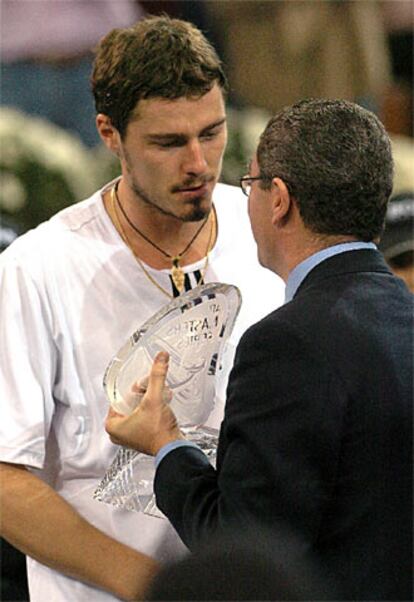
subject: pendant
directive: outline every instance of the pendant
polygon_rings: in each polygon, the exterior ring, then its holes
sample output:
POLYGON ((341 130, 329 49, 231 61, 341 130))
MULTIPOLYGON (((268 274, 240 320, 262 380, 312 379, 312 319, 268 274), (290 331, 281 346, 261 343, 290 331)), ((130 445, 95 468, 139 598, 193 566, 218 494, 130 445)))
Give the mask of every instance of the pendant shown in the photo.
POLYGON ((185 275, 182 269, 179 265, 179 257, 174 257, 172 260, 171 276, 174 284, 176 288, 179 292, 181 294, 184 290, 185 275))

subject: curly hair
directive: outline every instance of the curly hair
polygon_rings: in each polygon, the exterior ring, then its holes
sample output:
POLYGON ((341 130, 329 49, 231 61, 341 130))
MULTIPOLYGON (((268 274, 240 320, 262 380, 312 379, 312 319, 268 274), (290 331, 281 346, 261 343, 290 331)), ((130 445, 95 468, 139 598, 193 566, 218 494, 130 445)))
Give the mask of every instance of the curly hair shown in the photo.
POLYGON ((95 58, 91 82, 97 113, 103 113, 110 117, 112 123, 123 137, 138 102, 142 99, 155 98, 176 99, 182 97, 199 97, 208 92, 217 82, 224 92, 227 88, 227 81, 219 58, 215 50, 200 30, 188 22, 163 16, 150 16, 125 29, 114 29, 103 38, 95 51, 95 58))
POLYGON ((291 194, 296 201, 304 224, 313 232, 323 235, 350 235, 364 241, 371 241, 382 233, 388 200, 391 194, 393 179, 393 163, 389 138, 382 124, 374 114, 358 105, 344 100, 309 99, 281 110, 270 120, 261 136, 257 153, 260 174, 264 179, 260 186, 269 189, 272 178, 279 177, 284 180, 291 194))

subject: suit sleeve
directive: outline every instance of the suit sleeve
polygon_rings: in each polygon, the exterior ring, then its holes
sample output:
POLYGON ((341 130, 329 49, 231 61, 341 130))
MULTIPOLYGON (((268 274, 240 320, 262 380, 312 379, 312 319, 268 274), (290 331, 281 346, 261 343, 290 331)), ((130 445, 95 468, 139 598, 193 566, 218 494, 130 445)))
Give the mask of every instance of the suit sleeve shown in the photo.
POLYGON ((159 507, 166 514, 185 543, 191 548, 217 531, 236 526, 258 524, 271 529, 288 528, 310 543, 316 539, 322 515, 327 511, 334 487, 334 480, 339 456, 340 436, 346 400, 329 369, 329 358, 321 358, 294 329, 276 318, 268 318, 251 328, 241 340, 229 382, 225 416, 221 427, 216 470, 210 465, 202 452, 196 449, 182 448, 173 451, 163 459, 156 473, 155 490, 159 507))

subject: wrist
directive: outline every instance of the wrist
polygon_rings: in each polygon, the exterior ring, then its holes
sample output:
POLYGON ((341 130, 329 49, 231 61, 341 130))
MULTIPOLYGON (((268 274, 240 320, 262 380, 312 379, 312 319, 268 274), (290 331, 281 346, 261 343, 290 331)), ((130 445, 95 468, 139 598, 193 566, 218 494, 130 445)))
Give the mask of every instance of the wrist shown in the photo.
POLYGON ((147 592, 154 578, 159 571, 160 567, 158 563, 153 559, 141 553, 134 550, 128 550, 124 556, 122 566, 117 566, 117 571, 111 571, 112 575, 112 583, 107 589, 116 596, 123 600, 144 600, 147 592))
POLYGON ((155 456, 159 453, 161 449, 167 445, 176 441, 186 440, 186 437, 179 431, 173 434, 161 436, 154 442, 153 450, 151 455, 155 456))

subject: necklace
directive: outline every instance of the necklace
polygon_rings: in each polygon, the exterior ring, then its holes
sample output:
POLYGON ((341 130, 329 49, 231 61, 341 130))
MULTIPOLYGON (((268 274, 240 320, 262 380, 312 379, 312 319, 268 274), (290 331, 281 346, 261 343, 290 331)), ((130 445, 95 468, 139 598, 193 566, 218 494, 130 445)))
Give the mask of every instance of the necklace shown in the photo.
POLYGON ((171 270, 171 276, 175 286, 180 293, 183 291, 185 275, 180 265, 179 265, 182 258, 189 249, 201 232, 208 219, 208 216, 206 217, 189 242, 181 252, 174 256, 165 251, 154 242, 146 235, 131 221, 121 203, 118 196, 117 191, 118 181, 113 188, 113 194, 115 197, 116 202, 123 216, 131 228, 141 236, 146 241, 166 257, 171 260, 172 265, 171 270))
MULTIPOLYGON (((143 272, 150 282, 154 285, 165 295, 171 299, 175 298, 157 282, 147 270, 144 264, 135 252, 123 227, 119 219, 117 208, 119 204, 114 185, 111 191, 111 197, 112 211, 116 224, 116 226, 122 238, 135 257, 143 272)), ((201 276, 197 283, 197 286, 203 284, 205 275, 208 267, 209 258, 209 254, 212 248, 216 230, 216 215, 214 207, 213 207, 211 228, 208 242, 205 261, 201 276)), ((171 274, 173 281, 180 294, 183 292, 184 288, 184 273, 180 289, 171 274)))

